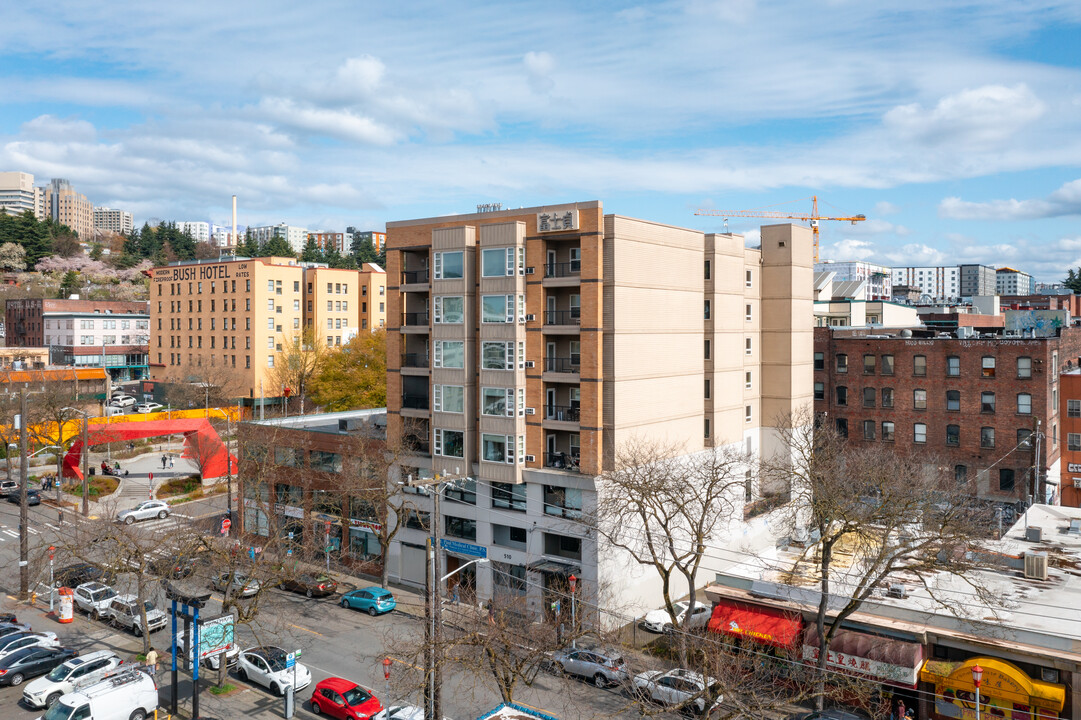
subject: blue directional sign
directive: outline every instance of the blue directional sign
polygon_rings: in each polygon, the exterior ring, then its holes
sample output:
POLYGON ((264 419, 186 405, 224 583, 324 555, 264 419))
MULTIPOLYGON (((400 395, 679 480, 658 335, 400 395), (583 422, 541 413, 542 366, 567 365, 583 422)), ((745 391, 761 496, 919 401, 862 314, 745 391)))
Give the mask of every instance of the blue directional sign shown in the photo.
POLYGON ((474 556, 480 558, 487 558, 487 548, 485 547, 458 541, 444 539, 440 538, 440 544, 443 549, 449 552, 462 555, 474 556))

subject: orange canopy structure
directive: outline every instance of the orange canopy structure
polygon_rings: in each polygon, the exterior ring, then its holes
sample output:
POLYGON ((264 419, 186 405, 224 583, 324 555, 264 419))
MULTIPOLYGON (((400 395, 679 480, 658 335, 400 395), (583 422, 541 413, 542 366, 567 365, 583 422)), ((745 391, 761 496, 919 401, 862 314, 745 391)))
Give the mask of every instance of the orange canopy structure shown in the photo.
MULTIPOLYGON (((183 434, 185 447, 183 457, 194 459, 199 465, 203 479, 211 479, 223 476, 237 467, 237 458, 230 454, 208 419, 201 418, 171 420, 115 423, 91 426, 88 430, 88 442, 91 446, 104 443, 124 441, 175 434, 183 434)), ((82 440, 75 441, 63 459, 63 476, 81 479, 83 476, 79 466, 82 453, 82 440)))

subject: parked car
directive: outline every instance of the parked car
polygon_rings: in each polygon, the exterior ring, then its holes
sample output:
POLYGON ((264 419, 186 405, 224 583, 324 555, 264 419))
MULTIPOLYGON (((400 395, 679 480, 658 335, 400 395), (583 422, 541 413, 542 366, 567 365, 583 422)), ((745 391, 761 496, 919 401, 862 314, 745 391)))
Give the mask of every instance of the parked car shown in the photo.
POLYGON ((139 413, 152 413, 157 412, 163 408, 162 404, 154 402, 145 402, 135 406, 135 411, 139 413))
POLYGON ((108 405, 104 407, 103 412, 103 417, 121 416, 125 414, 125 409, 119 406, 108 405))
POLYGON ((175 554, 156 558, 151 561, 148 566, 151 572, 158 575, 175 579, 181 579, 186 578, 193 574, 195 567, 195 558, 188 555, 183 555, 175 554))
POLYGON ((11 493, 17 492, 19 488, 19 481, 15 480, 0 480, 0 494, 5 495, 5 496, 11 493))
POLYGON ((90 616, 94 621, 106 616, 112 599, 118 597, 118 592, 107 585, 96 581, 81 584, 75 588, 73 593, 75 606, 90 616))
POLYGON ((32 708, 38 709, 51 706, 62 696, 73 691, 76 685, 91 684, 100 680, 104 675, 120 666, 123 661, 115 652, 108 650, 100 650, 72 658, 54 668, 45 677, 32 681, 23 689, 23 701, 32 708))
MULTIPOLYGON (((236 665, 240 651, 239 647, 235 642, 229 644, 226 650, 226 667, 232 667, 236 665)), ((206 657, 202 660, 202 664, 212 670, 219 670, 219 654, 214 654, 206 657)), ((185 639, 183 633, 179 633, 177 637, 177 650, 179 656, 185 652, 185 639)))
POLYGON ((150 500, 142 502, 134 508, 120 512, 117 517, 117 521, 127 524, 131 524, 138 520, 138 521, 156 518, 164 519, 168 517, 170 513, 170 508, 166 502, 158 500, 150 500))
MULTIPOLYGON (((26 490, 27 498, 27 502, 28 506, 41 505, 41 497, 40 490, 35 488, 29 488, 26 490)), ((11 503, 21 503, 22 493, 18 490, 10 492, 7 496, 7 501, 11 503)))
MULTIPOLYGON (((425 713, 423 708, 415 706, 404 705, 402 706, 391 706, 376 714, 372 720, 425 720, 425 713)), ((450 720, 445 715, 442 720, 450 720)))
POLYGON ((316 686, 310 701, 312 712, 317 715, 324 714, 331 718, 346 720, 365 720, 382 711, 383 707, 372 691, 351 681, 336 677, 331 677, 319 682, 316 686))
POLYGON ((53 575, 55 587, 65 587, 74 588, 91 581, 98 581, 106 584, 113 581, 113 573, 95 566, 88 563, 75 563, 56 570, 53 575))
POLYGON ((326 575, 303 574, 280 581, 277 588, 304 594, 309 598, 316 597, 323 597, 334 594, 337 589, 337 582, 326 575))
POLYGON ((227 572, 219 574, 213 578, 212 585, 215 589, 236 597, 247 597, 257 594, 261 589, 261 583, 253 578, 249 578, 244 572, 227 572))
POLYGON ((22 633, 28 633, 33 631, 30 625, 23 623, 6 623, 0 627, 0 638, 6 637, 13 634, 22 633))
POLYGON ((834 708, 836 709, 827 709, 820 711, 790 715, 787 720, 867 720, 867 715, 853 711, 834 708))
POLYGON ((283 695, 286 687, 293 685, 295 679, 294 690, 300 690, 311 684, 311 674, 307 667, 296 661, 295 668, 286 668, 286 652, 280 648, 271 646, 253 647, 240 652, 236 674, 241 681, 251 681, 262 685, 276 695, 283 695))
POLYGON ((71 720, 82 718, 97 720, 145 720, 149 715, 153 715, 159 701, 158 691, 155 682, 146 672, 134 669, 118 672, 99 682, 88 686, 81 686, 72 692, 61 696, 45 715, 43 720, 71 720))
POLYGON ((59 665, 77 655, 78 651, 72 648, 50 647, 27 647, 8 654, 0 660, 0 685, 20 686, 26 679, 36 677, 49 672, 59 665))
MULTIPOLYGON (((140 636, 144 633, 142 613, 135 595, 129 594, 115 597, 110 602, 107 612, 107 616, 111 623, 117 627, 131 630, 136 636, 140 636)), ((146 616, 146 625, 151 633, 166 627, 167 617, 163 611, 156 609, 150 601, 144 601, 146 616)))
POLYGON ((693 671, 685 669, 675 669, 666 672, 658 670, 648 671, 638 674, 633 681, 634 692, 641 697, 666 706, 683 706, 701 714, 719 704, 722 700, 719 683, 713 677, 705 677, 693 671))
POLYGON ((56 634, 51 632, 35 632, 33 633, 19 633, 6 636, 0 640, 0 659, 24 648, 35 647, 59 647, 60 644, 56 634))
MULTIPOLYGON (((685 629, 700 629, 706 627, 713 611, 709 606, 697 603, 690 612, 690 617, 686 618, 691 604, 686 601, 680 601, 673 604, 679 626, 685 629)), ((653 610, 646 614, 641 624, 644 629, 657 633, 673 631, 672 619, 667 610, 663 609, 653 610)))
POLYGON ((128 407, 136 405, 136 399, 132 396, 124 394, 119 395, 114 395, 110 400, 109 405, 116 407, 128 407))
POLYGON ((341 607, 366 611, 369 615, 374 616, 392 611, 396 606, 396 601, 391 592, 379 587, 369 587, 350 591, 344 594, 339 603, 341 607))
POLYGON ((601 649, 564 648, 554 652, 549 662, 552 671, 560 674, 564 673, 581 677, 591 678, 596 686, 601 688, 619 684, 627 681, 629 677, 624 659, 618 650, 605 648, 601 649))

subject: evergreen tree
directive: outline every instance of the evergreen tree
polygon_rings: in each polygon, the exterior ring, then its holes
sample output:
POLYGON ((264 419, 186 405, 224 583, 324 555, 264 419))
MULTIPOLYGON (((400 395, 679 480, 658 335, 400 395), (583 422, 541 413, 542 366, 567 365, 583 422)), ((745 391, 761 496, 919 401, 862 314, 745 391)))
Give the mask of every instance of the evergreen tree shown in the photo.
POLYGON ((33 267, 40 259, 53 254, 52 240, 50 231, 52 227, 67 229, 66 226, 54 225, 51 221, 43 222, 38 221, 32 211, 27 210, 17 217, 14 227, 15 238, 11 240, 22 246, 26 252, 26 262, 29 267, 33 267))
POLYGON ((78 292, 80 288, 79 276, 77 272, 73 270, 69 270, 63 277, 59 290, 59 298, 65 299, 78 292))
POLYGON ((238 244, 237 253, 239 256, 255 258, 261 256, 261 249, 250 228, 245 231, 244 240, 238 244))
POLYGON ((328 245, 323 252, 324 260, 330 268, 342 268, 342 255, 334 245, 328 245))
POLYGON ((377 254, 370 238, 357 233, 354 236, 351 249, 351 254, 355 257, 355 261, 358 267, 365 263, 377 262, 377 254))
POLYGON ((260 248, 262 256, 288 257, 295 257, 296 255, 286 239, 279 236, 275 236, 260 248))
POLYGON ((1070 289, 1076 294, 1081 294, 1081 267, 1076 271, 1072 268, 1068 270, 1068 274, 1063 284, 1070 289))
POLYGON ((300 256, 301 262, 324 262, 323 253, 316 243, 315 238, 310 235, 300 256))

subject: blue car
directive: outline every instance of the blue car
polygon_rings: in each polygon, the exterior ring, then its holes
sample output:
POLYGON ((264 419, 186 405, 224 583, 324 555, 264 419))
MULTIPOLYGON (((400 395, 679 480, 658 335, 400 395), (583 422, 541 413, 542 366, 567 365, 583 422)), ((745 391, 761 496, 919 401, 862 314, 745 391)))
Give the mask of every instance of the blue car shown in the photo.
POLYGON ((341 607, 362 610, 373 616, 392 611, 396 606, 396 602, 392 594, 388 591, 379 587, 369 587, 350 591, 344 594, 339 603, 341 607))

